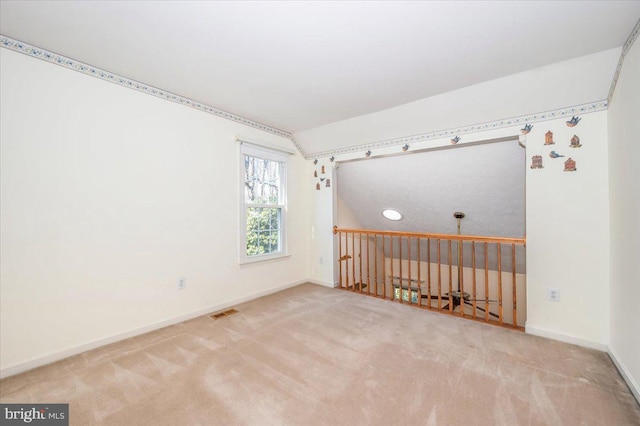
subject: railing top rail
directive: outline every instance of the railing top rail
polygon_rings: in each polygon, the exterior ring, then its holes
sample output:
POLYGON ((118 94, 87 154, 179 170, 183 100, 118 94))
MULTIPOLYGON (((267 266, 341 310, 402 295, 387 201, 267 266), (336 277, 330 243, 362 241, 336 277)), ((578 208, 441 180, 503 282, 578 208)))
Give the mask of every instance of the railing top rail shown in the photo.
POLYGON ((379 235, 418 238, 424 238, 450 240, 470 241, 507 244, 513 244, 526 245, 526 238, 495 237, 485 236, 462 235, 450 234, 423 233, 413 232, 386 231, 378 230, 355 229, 349 228, 339 228, 335 225, 332 232, 336 234, 339 232, 364 234, 371 235, 379 235))

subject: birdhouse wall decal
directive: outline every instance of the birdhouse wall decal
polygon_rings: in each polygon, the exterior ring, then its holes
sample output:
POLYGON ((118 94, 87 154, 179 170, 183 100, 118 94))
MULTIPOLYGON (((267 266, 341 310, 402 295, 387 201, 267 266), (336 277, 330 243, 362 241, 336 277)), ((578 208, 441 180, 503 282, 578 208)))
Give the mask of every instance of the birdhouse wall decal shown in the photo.
POLYGON ((316 190, 320 190, 321 186, 320 188, 320 184, 319 181, 316 185, 316 190))
POLYGON ((330 181, 331 183, 330 179, 326 179, 325 186, 326 187, 331 187, 330 181))
POLYGON ((576 162, 572 158, 568 158, 564 163, 564 170, 565 172, 569 171, 576 171, 576 162))
POLYGON ((314 177, 318 177, 318 175, 317 170, 314 170, 314 177))
POLYGON ((325 174, 325 167, 326 166, 322 165, 321 170, 321 174, 325 174))
POLYGON ((532 158, 532 162, 530 168, 533 169, 541 169, 543 168, 542 159, 543 159, 542 155, 534 155, 532 158))
POLYGON ((555 144, 554 140, 553 139, 553 132, 552 132, 549 130, 545 135, 545 140, 544 145, 548 145, 555 144))
POLYGON ((571 137, 570 146, 572 148, 578 148, 582 146, 580 143, 580 139, 577 135, 573 135, 572 139, 571 137))

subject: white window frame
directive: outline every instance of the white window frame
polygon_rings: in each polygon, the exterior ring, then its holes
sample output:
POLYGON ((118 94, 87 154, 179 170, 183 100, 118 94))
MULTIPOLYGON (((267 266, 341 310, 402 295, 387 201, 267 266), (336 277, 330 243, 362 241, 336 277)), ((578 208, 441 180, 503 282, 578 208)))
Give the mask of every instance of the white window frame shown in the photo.
POLYGON ((275 259, 289 256, 287 250, 287 179, 288 159, 289 153, 241 141, 240 144, 239 167, 240 195, 240 227, 239 260, 240 264, 245 264, 275 259), (261 204, 247 203, 245 200, 245 169, 244 156, 250 156, 277 162, 280 163, 280 179, 281 185, 279 193, 280 199, 278 204, 261 204), (261 206, 280 208, 281 213, 280 220, 280 251, 266 254, 249 256, 247 252, 247 209, 251 207, 263 207, 261 206))

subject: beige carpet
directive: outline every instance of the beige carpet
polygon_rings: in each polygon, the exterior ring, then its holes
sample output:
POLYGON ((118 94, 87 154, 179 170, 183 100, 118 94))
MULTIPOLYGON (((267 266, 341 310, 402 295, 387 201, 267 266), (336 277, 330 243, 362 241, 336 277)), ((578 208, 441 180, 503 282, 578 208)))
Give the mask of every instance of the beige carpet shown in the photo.
POLYGON ((294 425, 323 424, 360 425, 539 425, 640 425, 640 409, 606 354, 512 331, 339 290, 306 284, 238 306, 240 312, 217 321, 203 317, 105 347, 0 381, 1 402, 69 402, 71 425, 212 425, 219 424, 294 425))

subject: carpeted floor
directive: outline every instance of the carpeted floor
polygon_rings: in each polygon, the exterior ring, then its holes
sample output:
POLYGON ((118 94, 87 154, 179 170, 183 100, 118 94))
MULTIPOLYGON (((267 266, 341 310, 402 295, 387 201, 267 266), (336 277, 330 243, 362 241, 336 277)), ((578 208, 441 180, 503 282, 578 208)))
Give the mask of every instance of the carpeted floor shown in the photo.
POLYGON ((222 424, 293 425, 326 424, 355 425, 539 425, 640 425, 640 408, 606 354, 513 331, 422 310, 395 303, 310 284, 306 284, 235 307, 241 312, 216 321, 206 316, 111 345, 0 381, 0 402, 69 402, 71 425, 209 425, 222 424))

